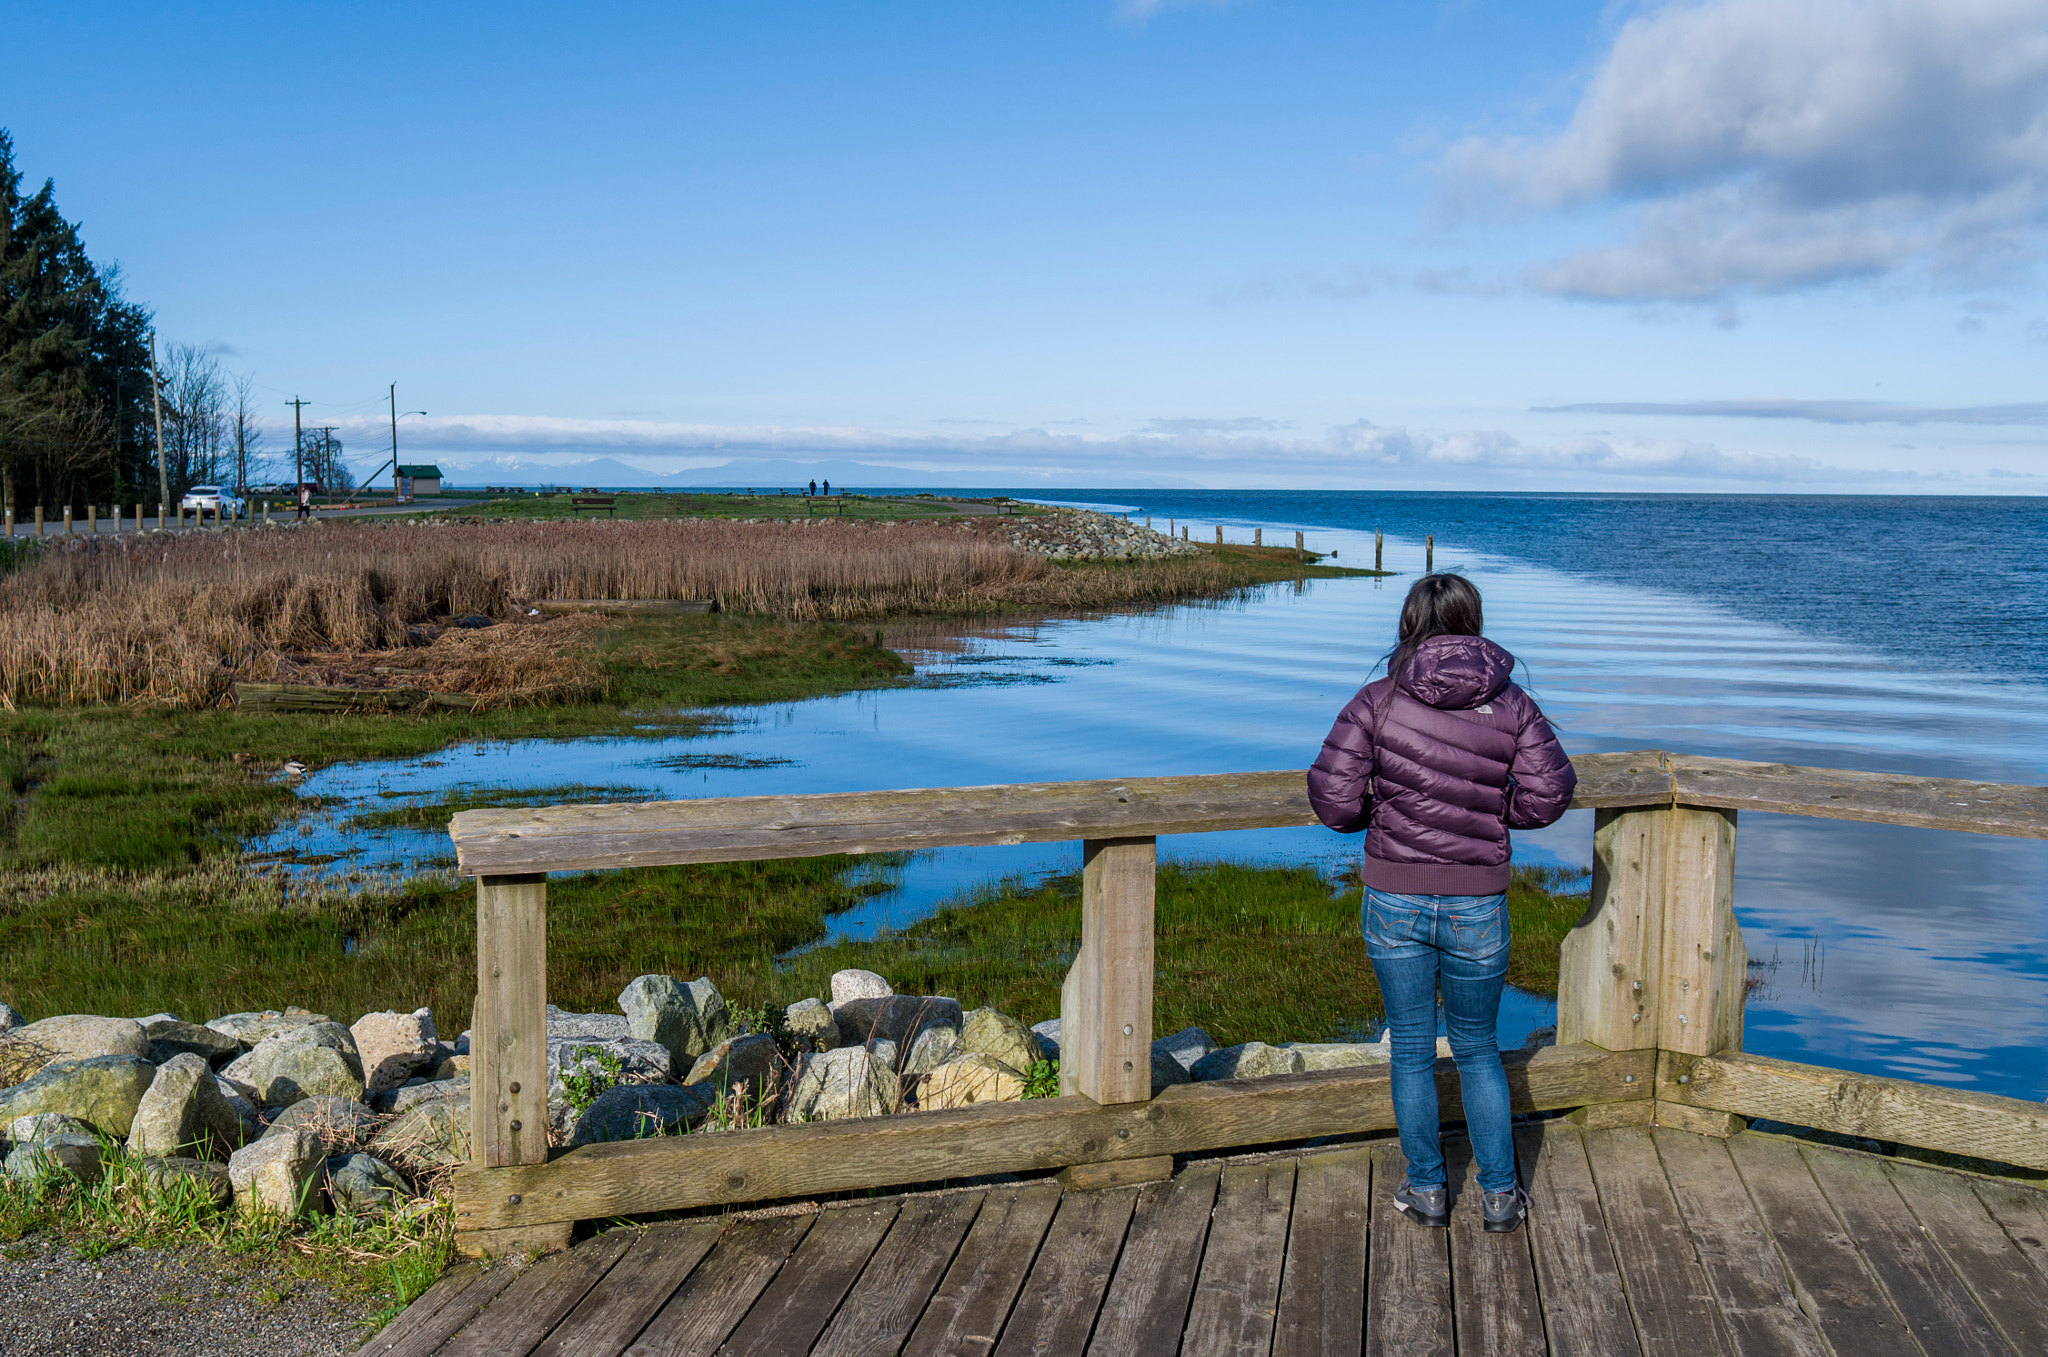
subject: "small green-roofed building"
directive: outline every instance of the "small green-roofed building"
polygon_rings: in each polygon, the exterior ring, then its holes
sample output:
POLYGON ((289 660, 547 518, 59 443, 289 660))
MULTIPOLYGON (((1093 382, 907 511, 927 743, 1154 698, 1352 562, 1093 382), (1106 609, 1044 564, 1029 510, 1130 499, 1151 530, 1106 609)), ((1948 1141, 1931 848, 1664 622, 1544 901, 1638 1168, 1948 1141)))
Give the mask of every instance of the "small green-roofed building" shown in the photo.
POLYGON ((396 468, 399 476, 411 481, 411 494, 438 494, 441 490, 442 474, 436 464, 401 464, 396 468))

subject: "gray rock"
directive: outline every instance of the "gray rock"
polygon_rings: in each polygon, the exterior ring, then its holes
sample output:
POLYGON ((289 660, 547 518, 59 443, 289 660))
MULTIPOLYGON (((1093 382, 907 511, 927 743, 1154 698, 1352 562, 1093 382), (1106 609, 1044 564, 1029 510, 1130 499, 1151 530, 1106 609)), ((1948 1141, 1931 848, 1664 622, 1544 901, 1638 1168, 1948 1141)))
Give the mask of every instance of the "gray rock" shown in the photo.
POLYGON ((1281 1043, 1279 1049, 1297 1053, 1303 1058, 1303 1069, 1310 1071, 1358 1067, 1388 1063, 1390 1056, 1387 1049, 1377 1044, 1363 1043, 1290 1043, 1281 1043))
POLYGON ((1060 1059, 1061 1018, 1052 1018, 1033 1025, 1031 1029, 1040 1039, 1047 1060, 1056 1061, 1060 1059))
POLYGON ((833 1006, 856 999, 879 998, 891 996, 894 992, 888 981, 874 972, 858 969, 845 969, 835 973, 829 980, 833 1006))
POLYGON ((91 1015, 63 1015, 24 1025, 9 1034, 15 1050, 36 1051, 45 1064, 61 1061, 87 1060, 109 1056, 147 1057, 149 1042, 141 1026, 128 1019, 99 1017, 91 1015))
POLYGON ((187 1157, 224 1160, 244 1143, 245 1129, 240 1115, 222 1096, 217 1080, 203 1057, 189 1052, 176 1054, 157 1068, 152 1084, 139 1101, 126 1144, 130 1154, 148 1158, 187 1157))
POLYGON ((1247 1079, 1302 1072, 1306 1067, 1304 1057, 1298 1052, 1255 1041, 1214 1051, 1195 1063, 1190 1071, 1196 1080, 1247 1079))
POLYGON ((938 1025, 928 1027, 918 1035, 903 1063, 901 1073, 905 1076, 926 1074, 963 1053, 962 1035, 950 1027, 938 1025))
POLYGON ((841 1044, 846 1046, 861 1045, 876 1039, 892 1041, 901 1047, 909 1045, 917 1035, 930 1026, 943 1025, 958 1030, 962 1027, 964 1014, 957 1000, 940 996, 893 996, 851 999, 834 1005, 834 1013, 841 1044))
POLYGON ((1155 1096, 1165 1088, 1182 1083, 1192 1082, 1194 1077, 1184 1065, 1172 1054, 1154 1049, 1150 1058, 1152 1092, 1155 1096))
POLYGON ((901 1072, 902 1059, 900 1048, 896 1042, 877 1038, 864 1043, 864 1049, 889 1068, 901 1072))
POLYGON ((630 983, 617 999, 629 1022, 631 1036, 637 1040, 658 1042, 669 1050, 676 1068, 683 1068, 736 1033, 725 999, 706 976, 685 984, 665 975, 642 975, 630 983))
POLYGON ((676 1133, 701 1120, 712 1108, 712 1097, 705 1087, 658 1084, 654 1085, 619 1085, 603 1093, 575 1121, 570 1138, 572 1146, 611 1141, 648 1138, 676 1133))
POLYGON ((1176 1033, 1153 1040, 1152 1047, 1154 1052, 1169 1055, 1190 1072, 1199 1060, 1218 1049, 1213 1039, 1200 1028, 1190 1026, 1176 1033))
POLYGON ((295 1007, 282 1011, 270 1010, 229 1014, 209 1021, 206 1026, 234 1038, 246 1049, 282 1031, 307 1024, 330 1021, 326 1016, 295 1007))
MULTIPOLYGON (((546 1026, 549 1040, 588 1040, 598 1042, 625 1039, 632 1035, 630 1020, 622 1014, 598 1013, 585 1014, 568 1012, 550 1004, 546 1010, 546 1026)), ((458 1047, 462 1046, 469 1033, 465 1032, 458 1040, 458 1047)))
POLYGON ((1038 1034, 1011 1017, 991 1007, 981 1007, 964 1015, 959 1044, 961 1051, 986 1053, 1014 1069, 1028 1072, 1032 1066, 1045 1058, 1043 1043, 1038 1034))
POLYGON ((636 1082, 658 1082, 668 1080, 676 1072, 673 1058, 668 1048, 660 1043, 626 1038, 603 1040, 569 1039, 549 1039, 547 1055, 550 1100, 564 1097, 563 1075, 581 1070, 594 1075, 603 1072, 601 1056, 609 1056, 618 1063, 617 1079, 636 1082))
POLYGON ((457 1079, 468 1080, 471 1070, 471 1058, 466 1054, 454 1054, 436 1063, 430 1075, 425 1076, 427 1082, 443 1082, 457 1079))
POLYGON ((437 1081, 416 1081, 381 1096, 377 1105, 378 1110, 393 1115, 400 1115, 427 1102, 468 1096, 471 1088, 470 1080, 464 1077, 437 1081))
POLYGON ((252 1087, 234 1082, 216 1073, 215 1078, 216 1088, 225 1103, 235 1112, 244 1131, 238 1143, 244 1144, 260 1135, 263 1124, 256 1106, 257 1101, 252 1087))
POLYGON ((60 1114, 44 1113, 14 1118, 8 1125, 7 1138, 11 1146, 0 1169, 7 1177, 19 1180, 33 1180, 57 1173, 67 1173, 87 1184, 96 1183, 102 1175, 102 1142, 91 1126, 73 1117, 60 1114))
POLYGON ((155 1023, 166 1021, 175 1022, 181 1020, 177 1014, 166 1012, 161 1012, 154 1014, 137 1017, 132 1020, 147 1030, 155 1023))
POLYGON ((27 1025, 27 1020, 20 1012, 4 1002, 0 1002, 0 1033, 7 1033, 27 1025))
POLYGON ((470 1097, 466 1095, 425 1101, 391 1122, 373 1138, 370 1148, 376 1155, 410 1173, 462 1164, 470 1158, 470 1097))
POLYGON ((421 1008, 409 1013, 386 1011, 363 1015, 349 1030, 363 1068, 366 1086, 372 1093, 400 1087, 414 1075, 435 1065, 439 1045, 430 1009, 421 1008))
POLYGON ((323 1095, 303 1099, 288 1107, 275 1118, 262 1137, 269 1138, 302 1129, 312 1132, 321 1140, 323 1153, 330 1157, 351 1153, 367 1146, 384 1121, 369 1106, 349 1098, 323 1095))
POLYGON ((147 1187, 175 1201, 190 1194, 206 1200, 215 1209, 225 1209, 232 1201, 233 1191, 230 1173, 226 1164, 185 1157, 164 1157, 140 1160, 136 1166, 147 1187))
POLYGON ((807 1051, 820 1051, 832 1049, 839 1045, 837 1022, 830 1008, 818 999, 807 998, 787 1007, 785 1014, 785 1029, 807 1051))
POLYGON ((775 1039, 765 1034, 747 1034, 724 1041, 695 1061, 685 1080, 686 1085, 699 1086, 715 1098, 721 1095, 730 1103, 734 1085, 744 1085, 749 1103, 755 1107, 775 1085, 782 1060, 775 1039))
POLYGON ((1024 1075, 1013 1067, 984 1052, 970 1052, 933 1070, 921 1083, 918 1095, 919 1107, 924 1110, 941 1110, 987 1102, 1020 1100, 1023 1096, 1025 1085, 1024 1075))
POLYGON ((411 1189, 405 1178, 392 1166, 368 1154, 353 1153, 329 1158, 325 1163, 326 1189, 337 1212, 362 1213, 399 1206, 411 1196, 411 1189))
POLYGON ((348 1030, 333 1022, 301 1024, 266 1039, 228 1066, 223 1076, 248 1083, 266 1107, 286 1107, 309 1097, 332 1096, 360 1100, 366 1090, 361 1064, 348 1030))
POLYGON ((805 1055, 799 1064, 786 1107, 785 1120, 796 1122, 879 1116, 893 1112, 900 1102, 900 1084, 894 1068, 861 1046, 846 1046, 830 1051, 805 1055))
POLYGON ((214 1028, 182 1022, 168 1015, 160 1015, 142 1024, 148 1043, 145 1057, 160 1065, 180 1054, 195 1054, 211 1065, 218 1066, 236 1057, 243 1049, 237 1039, 214 1028))
POLYGON ((138 1106, 154 1079, 157 1068, 139 1056, 115 1055, 83 1060, 63 1061, 47 1067, 25 1082, 0 1090, 0 1123, 38 1113, 56 1113, 74 1117, 113 1137, 126 1140, 138 1106))
POLYGON ((319 1137, 301 1126, 276 1137, 267 1137, 235 1152, 229 1159, 228 1169, 236 1207, 242 1212, 274 1214, 290 1219, 307 1210, 319 1210, 321 1193, 318 1178, 326 1157, 319 1137))

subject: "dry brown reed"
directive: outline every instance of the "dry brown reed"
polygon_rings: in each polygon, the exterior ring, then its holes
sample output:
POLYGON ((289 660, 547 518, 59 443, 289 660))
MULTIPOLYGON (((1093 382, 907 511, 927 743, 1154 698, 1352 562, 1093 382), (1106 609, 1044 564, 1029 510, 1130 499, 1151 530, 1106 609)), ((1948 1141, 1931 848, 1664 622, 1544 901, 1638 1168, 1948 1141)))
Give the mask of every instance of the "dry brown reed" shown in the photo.
MULTIPOLYGON (((451 643, 419 630, 452 617, 522 618, 530 602, 546 599, 711 599, 723 610, 797 620, 848 620, 1013 607, 1067 608, 1161 601, 1229 590, 1228 570, 1210 557, 1177 558, 1114 571, 1063 570, 1006 542, 950 524, 643 520, 474 524, 325 523, 313 527, 127 538, 62 539, 28 566, 0 578, 0 705, 145 702, 204 707, 224 701, 232 680, 288 677, 347 656, 451 643)), ((567 695, 582 680, 536 658, 560 649, 530 641, 528 664, 490 663, 505 637, 476 642, 474 670, 459 689, 487 695, 567 695)))

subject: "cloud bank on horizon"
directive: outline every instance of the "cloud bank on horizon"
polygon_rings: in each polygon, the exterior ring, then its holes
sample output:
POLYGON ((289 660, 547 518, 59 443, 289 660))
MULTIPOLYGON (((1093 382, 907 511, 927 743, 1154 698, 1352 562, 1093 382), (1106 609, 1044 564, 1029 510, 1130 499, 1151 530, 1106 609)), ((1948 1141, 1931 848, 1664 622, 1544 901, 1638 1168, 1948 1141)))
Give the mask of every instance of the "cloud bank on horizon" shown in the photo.
POLYGON ((1622 23, 1565 127, 1552 135, 1469 137, 1452 147, 1444 164, 1451 207, 1467 211, 1493 196, 1530 211, 1617 210, 1624 237, 1541 261, 1526 274, 1533 288, 1561 297, 1624 302, 1711 302, 1910 274, 1934 285, 1965 288, 2010 275, 2039 260, 2038 232, 2048 217, 2048 3, 2040 0, 1713 0, 1650 5, 1622 23))

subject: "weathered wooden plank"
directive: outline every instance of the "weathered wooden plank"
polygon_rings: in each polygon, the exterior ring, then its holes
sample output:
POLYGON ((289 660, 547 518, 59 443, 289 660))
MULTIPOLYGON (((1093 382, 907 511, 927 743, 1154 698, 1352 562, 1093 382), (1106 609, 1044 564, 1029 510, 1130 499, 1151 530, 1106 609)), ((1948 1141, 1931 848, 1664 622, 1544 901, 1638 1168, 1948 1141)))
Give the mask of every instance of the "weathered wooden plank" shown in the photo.
POLYGON ((1741 1049, 1748 958, 1733 907, 1733 877, 1736 841, 1736 812, 1681 805, 1672 808, 1665 841, 1668 858, 1664 922, 1661 929, 1662 962, 1656 997, 1658 1044, 1663 1050, 1699 1054, 1741 1049))
POLYGON ((2048 1169, 2048 1105, 1777 1060, 1725 1050, 1705 1058, 1667 1054, 1659 1066, 1656 1098, 1801 1126, 1929 1148, 2036 1169, 2048 1169))
POLYGON ((1449 1166, 1458 1184, 1449 1228, 1455 1338, 1459 1353, 1483 1353, 1490 1357, 1545 1357, 1548 1348, 1529 1231, 1526 1227, 1509 1234, 1488 1234, 1484 1229, 1482 1196, 1469 1146, 1455 1141, 1445 1147, 1449 1166))
POLYGON ((1063 1198, 1002 1334, 994 1357, 1071 1357, 1085 1348, 1112 1277, 1140 1188, 1070 1193, 1063 1198))
POLYGON ((1515 1136, 1528 1179, 1531 1202, 1527 1225, 1551 1351, 1557 1357, 1627 1357, 1641 1350, 1580 1133, 1556 1121, 1540 1127, 1524 1126, 1515 1136))
POLYGON ((1727 1141, 1727 1149, 1779 1251, 1804 1311, 1813 1318, 1831 1351, 1841 1357, 1920 1357, 1920 1347, 1902 1323, 1812 1176, 1796 1144, 1773 1136, 1743 1135, 1727 1141))
MULTIPOLYGON (((478 885, 478 989, 472 1038, 472 1163, 481 1166, 539 1165, 547 1159, 545 1004, 546 948, 546 879, 538 875, 484 878, 478 885)), ((525 1221, 475 1222, 478 1227, 511 1226, 525 1221)))
MULTIPOLYGON (((474 810, 458 813, 450 827, 464 875, 486 875, 1094 838, 1118 838, 1314 824, 1300 771, 1283 771, 1178 777, 742 798, 623 805, 474 810)), ((1803 768, 1637 751, 1575 758, 1581 780, 1573 805, 1600 808, 1678 804, 1853 819, 2029 837, 2048 837, 2048 788, 1803 768)))
POLYGON ((1612 1050, 1648 1049, 1657 1046, 1655 988, 1660 982, 1667 850, 1671 820, 1668 809, 1603 808, 1596 812, 1590 907, 1561 944, 1558 995, 1558 1034, 1562 1044, 1588 1043, 1612 1050))
MULTIPOLYGON (((1394 1126, 1387 1070, 1385 1066, 1174 1086, 1147 1102, 1100 1107, 1078 1096, 874 1118, 780 1126, 717 1136, 691 1136, 608 1143, 564 1152, 545 1165, 463 1169, 455 1179, 457 1227, 476 1229, 563 1220, 601 1219, 721 1203, 792 1198, 901 1183, 918 1183, 1293 1140, 1394 1126)), ((1502 1054, 1516 1111, 1650 1097, 1656 1053, 1559 1046, 1502 1054)), ((1436 1065, 1439 1096, 1453 1118, 1462 1114, 1454 1064, 1447 1058, 1436 1065)))
POLYGON ((439 1351, 446 1357, 525 1357, 589 1292, 634 1242, 635 1231, 619 1230, 599 1236, 574 1249, 552 1255, 532 1267, 439 1351))
POLYGON ((1710 1288, 1694 1252, 1671 1189, 1647 1130, 1618 1129, 1587 1133, 1583 1142, 1600 1197, 1603 1215, 1624 1282, 1643 1352, 1649 1357, 1687 1357, 1729 1351, 1710 1288))
POLYGON ((1239 1357, 1268 1357, 1273 1347, 1279 1293, 1294 1197, 1297 1162, 1290 1159, 1255 1165, 1229 1167, 1223 1170, 1180 1350, 1187 1357, 1230 1353, 1239 1357))
POLYGON ((1187 1169, 1171 1181, 1150 1184, 1140 1190, 1129 1230, 1087 1352, 1105 1357, 1171 1357, 1178 1349, 1220 1179, 1220 1170, 1212 1166, 1187 1169))
POLYGON ((719 1351, 725 1357, 776 1357, 809 1351, 899 1213, 900 1201, 882 1199, 858 1205, 826 1208, 778 1274, 719 1351))
POLYGON ((502 1291, 520 1278, 523 1269, 506 1262, 485 1270, 473 1264, 462 1264, 448 1273, 358 1351, 358 1357, 427 1357, 470 1321, 502 1291))
POLYGON ((407 685, 384 688, 356 688, 276 683, 236 682, 232 687, 237 707, 250 711, 327 713, 385 713, 427 708, 473 709, 481 700, 471 694, 431 692, 407 685))
POLYGON ((1359 1357, 1363 1346, 1368 1200, 1371 1183, 1370 1147, 1314 1153, 1300 1160, 1273 1344, 1273 1357, 1359 1357))
POLYGON ((1968 1180, 1957 1174, 1894 1162, 1886 1166, 1896 1189, 1977 1302, 2015 1352, 2048 1353, 2048 1289, 2031 1263, 1988 1212, 1968 1180))
POLYGON ((1063 1196, 1056 1184, 1042 1183, 990 1192, 953 1261, 904 1348, 904 1357, 953 1357, 991 1352, 1063 1196))
POLYGON ((982 1206, 983 1194, 975 1193, 906 1200, 888 1232, 817 1344, 811 1350, 811 1357, 895 1357, 910 1335, 982 1206))
POLYGON ((1926 1352, 1951 1357, 1987 1357, 2008 1352, 1991 1323, 1919 1227, 1877 1160, 1820 1147, 1801 1147, 1811 1173, 1902 1319, 1926 1352))
POLYGON ((723 1231, 722 1221, 697 1220, 655 1226, 641 1232, 625 1255, 534 1351, 533 1357, 611 1357, 629 1345, 717 1243, 723 1231))
POLYGON ((1979 1180, 1974 1187, 1987 1209, 2048 1282, 2048 1193, 2014 1184, 1979 1180))
POLYGON ((1743 1357, 1780 1353, 1789 1357, 1829 1357, 1827 1347, 1793 1291, 1784 1264, 1722 1140, 1669 1130, 1658 1130, 1651 1133, 1698 1258, 1736 1352, 1743 1357))
POLYGON ((1406 1176, 1406 1161, 1396 1144, 1375 1147, 1369 1212, 1369 1251, 1365 1335, 1366 1357, 1449 1357, 1455 1348, 1447 1230, 1427 1228, 1408 1219, 1392 1205, 1392 1193, 1406 1176))
POLYGON ((1078 955, 1062 988, 1060 1091, 1081 1094, 1101 1104, 1141 1102, 1151 1097, 1150 1055, 1154 953, 1155 840, 1140 838, 1084 841, 1082 935, 1078 955))
POLYGON ((1761 763, 1673 754, 1666 756, 1677 803, 1885 823, 2032 838, 2048 837, 2048 788, 1761 763))
POLYGON ((712 1252, 674 1293, 628 1350, 624 1357, 710 1357, 736 1327, 819 1218, 816 1214, 737 1222, 728 1229, 712 1252))

